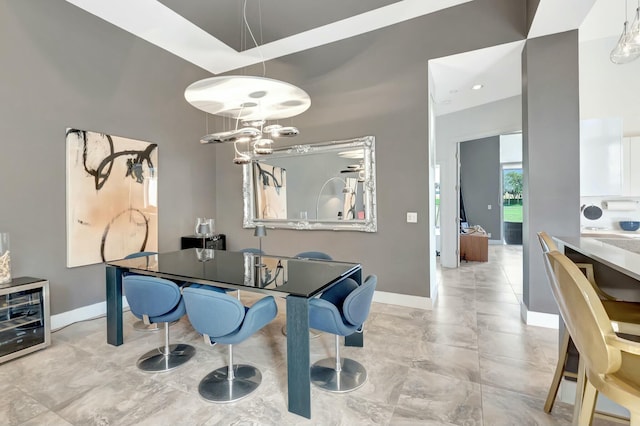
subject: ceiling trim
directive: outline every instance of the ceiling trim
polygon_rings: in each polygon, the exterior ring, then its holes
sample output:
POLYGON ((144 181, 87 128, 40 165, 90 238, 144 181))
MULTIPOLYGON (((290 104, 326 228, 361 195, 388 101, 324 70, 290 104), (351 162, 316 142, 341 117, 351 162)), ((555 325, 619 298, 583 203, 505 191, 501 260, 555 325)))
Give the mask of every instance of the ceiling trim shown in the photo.
POLYGON ((214 74, 222 73, 317 47, 359 35, 467 2, 473 0, 404 0, 348 18, 265 44, 259 47, 239 52, 224 43, 156 0, 65 0, 70 3, 120 28, 178 56, 214 74))

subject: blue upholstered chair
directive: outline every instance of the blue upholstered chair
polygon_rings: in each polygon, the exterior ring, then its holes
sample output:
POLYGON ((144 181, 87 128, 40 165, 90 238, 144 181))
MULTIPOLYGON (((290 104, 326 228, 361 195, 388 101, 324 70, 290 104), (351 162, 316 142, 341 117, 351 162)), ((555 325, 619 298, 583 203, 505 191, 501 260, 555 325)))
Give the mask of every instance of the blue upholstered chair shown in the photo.
MULTIPOLYGON (((159 331, 158 323, 146 324, 141 320, 139 320, 133 323, 133 328, 138 331, 159 331)), ((133 258, 150 256, 158 254, 155 252, 147 251, 138 252, 132 253, 126 256, 125 259, 129 259, 133 258)), ((178 321, 174 321, 170 325, 174 324, 178 321)))
POLYGON ((317 251, 308 251, 306 252, 302 252, 295 255, 294 257, 299 258, 308 259, 325 260, 329 260, 329 261, 333 260, 331 256, 325 253, 317 251))
MULTIPOLYGON (((323 252, 317 251, 307 251, 299 253, 293 257, 303 259, 326 260, 330 260, 329 261, 333 260, 331 256, 323 252)), ((310 338, 315 338, 319 337, 321 333, 319 333, 314 331, 310 331, 310 338)), ((281 330, 283 335, 287 336, 286 327, 286 323, 281 330)))
POLYGON ((229 344, 228 365, 214 370, 202 379, 199 385, 199 393, 204 399, 214 402, 233 402, 245 397, 255 390, 261 384, 261 372, 253 366, 241 364, 233 364, 233 345, 242 342, 276 318, 277 310, 276 302, 272 296, 263 297, 249 308, 244 306, 236 299, 226 294, 195 288, 184 288, 184 296, 188 317, 194 329, 204 336, 206 344, 229 344))
POLYGON ((170 345, 169 340, 169 323, 180 319, 186 312, 184 301, 181 294, 180 287, 173 282, 162 278, 138 275, 128 275, 123 278, 123 288, 133 314, 137 317, 142 319, 145 324, 163 323, 165 332, 164 346, 151 350, 140 357, 137 362, 137 367, 144 371, 155 372, 169 371, 181 365, 190 359, 196 351, 192 346, 184 344, 170 345))
POLYGON ((365 368, 359 362, 346 358, 340 358, 340 351, 339 336, 345 336, 362 331, 363 323, 368 317, 377 281, 376 275, 370 275, 360 287, 352 278, 347 278, 332 287, 319 297, 309 300, 309 323, 311 328, 335 334, 335 341, 336 357, 323 359, 313 364, 311 368, 311 381, 319 387, 332 392, 346 392, 354 390, 360 387, 365 383, 367 376, 365 368))

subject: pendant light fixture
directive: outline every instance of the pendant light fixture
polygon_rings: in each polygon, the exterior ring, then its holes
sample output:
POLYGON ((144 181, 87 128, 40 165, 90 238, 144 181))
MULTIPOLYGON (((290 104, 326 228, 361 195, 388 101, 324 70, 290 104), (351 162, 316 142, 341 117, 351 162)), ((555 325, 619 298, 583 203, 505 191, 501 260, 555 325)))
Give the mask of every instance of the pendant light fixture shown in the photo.
POLYGON ((636 9, 636 17, 630 31, 628 27, 627 10, 628 5, 626 0, 625 1, 625 21, 623 25, 623 31, 616 45, 610 55, 610 60, 616 64, 626 64, 640 57, 640 23, 638 22, 640 10, 640 0, 639 0, 638 9, 636 9), (634 34, 634 27, 636 28, 637 42, 634 34))
MULTIPOLYGON (((188 86, 185 91, 185 99, 193 106, 208 113, 235 120, 235 129, 228 131, 224 131, 208 134, 202 137, 200 142, 204 144, 213 143, 233 143, 235 151, 234 164, 248 164, 251 160, 251 154, 266 155, 273 153, 273 138, 296 136, 300 132, 294 127, 287 127, 277 124, 265 125, 268 120, 277 120, 293 117, 306 111, 311 105, 309 96, 305 91, 289 83, 264 77, 266 70, 263 58, 263 76, 230 75, 209 78, 198 81, 188 86)), ((244 24, 259 52, 259 46, 247 22, 246 13, 247 0, 244 0, 243 11, 244 24)))
POLYGON ((640 56, 640 0, 638 0, 635 17, 633 22, 629 30, 628 39, 628 45, 631 53, 640 56))

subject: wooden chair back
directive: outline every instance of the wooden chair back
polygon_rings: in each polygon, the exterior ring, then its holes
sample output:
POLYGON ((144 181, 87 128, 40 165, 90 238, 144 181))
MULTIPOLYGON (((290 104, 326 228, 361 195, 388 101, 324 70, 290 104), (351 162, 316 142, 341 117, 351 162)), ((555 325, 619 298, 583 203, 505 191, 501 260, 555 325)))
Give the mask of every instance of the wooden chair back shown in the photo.
POLYGON ((603 306, 600 298, 586 277, 574 263, 563 254, 557 251, 552 251, 544 254, 549 261, 549 265, 551 270, 550 283, 561 314, 568 330, 580 354, 584 359, 586 368, 596 374, 607 374, 617 371, 621 364, 621 351, 607 344, 607 338, 616 337, 611 322, 603 306))

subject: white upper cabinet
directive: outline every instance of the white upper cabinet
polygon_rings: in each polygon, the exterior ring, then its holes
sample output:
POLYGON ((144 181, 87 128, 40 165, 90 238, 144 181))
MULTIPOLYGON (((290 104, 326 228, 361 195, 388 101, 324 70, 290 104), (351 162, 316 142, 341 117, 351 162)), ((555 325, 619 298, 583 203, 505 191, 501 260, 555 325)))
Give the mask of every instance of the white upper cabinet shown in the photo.
POLYGON ((636 197, 640 196, 640 137, 622 138, 623 178, 623 195, 636 197))
POLYGON ((581 196, 618 196, 623 195, 623 170, 622 133, 623 129, 621 117, 610 118, 582 120, 580 132, 580 174, 581 196))

